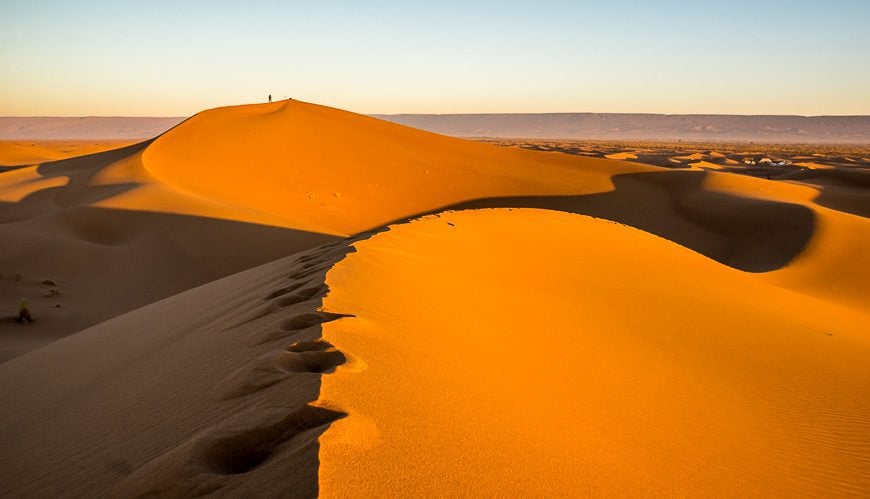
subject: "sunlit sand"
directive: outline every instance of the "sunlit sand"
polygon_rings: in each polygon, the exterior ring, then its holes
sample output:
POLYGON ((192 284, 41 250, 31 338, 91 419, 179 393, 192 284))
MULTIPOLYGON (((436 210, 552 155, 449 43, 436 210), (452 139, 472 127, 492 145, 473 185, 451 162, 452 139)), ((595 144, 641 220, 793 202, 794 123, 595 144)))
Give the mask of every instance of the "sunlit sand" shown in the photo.
POLYGON ((120 147, 22 153, 17 145, 0 150, 13 168, 0 172, 0 233, 5 245, 0 261, 0 295, 10 318, 1 324, 0 494, 7 496, 368 496, 800 495, 857 496, 870 494, 870 226, 866 170, 804 167, 775 180, 729 171, 731 155, 714 150, 661 156, 679 169, 642 164, 644 149, 564 154, 455 139, 348 112, 295 100, 206 110, 153 140, 120 147), (24 326, 10 319, 19 299, 25 297, 36 322, 24 326))

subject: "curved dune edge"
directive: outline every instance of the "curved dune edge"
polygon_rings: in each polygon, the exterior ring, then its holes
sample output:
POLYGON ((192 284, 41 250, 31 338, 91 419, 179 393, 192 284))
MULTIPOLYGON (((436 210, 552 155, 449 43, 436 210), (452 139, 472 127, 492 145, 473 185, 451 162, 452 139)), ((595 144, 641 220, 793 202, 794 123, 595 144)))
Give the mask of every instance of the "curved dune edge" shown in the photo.
MULTIPOLYGON (((56 496, 233 493, 240 495, 315 495, 319 482, 325 495, 385 491, 397 482, 449 491, 530 493, 530 481, 585 490, 754 491, 867 492, 867 384, 866 330, 870 272, 870 220, 860 216, 863 197, 834 196, 819 188, 711 172, 666 170, 623 162, 497 148, 430 134, 328 108, 295 102, 207 110, 149 143, 0 174, 4 271, 25 274, 21 285, 8 274, 2 284, 47 292, 41 279, 56 278, 61 295, 41 298, 38 328, 56 327, 71 335, 0 365, 0 449, 0 495, 56 496), (321 246, 341 235, 452 207, 486 208, 495 206, 549 208, 565 213, 520 208, 448 213, 321 246), (215 278, 289 254, 286 258, 214 282, 215 278), (360 251, 330 271, 353 245, 360 251), (200 283, 210 284, 156 302, 200 283), (628 227, 576 214, 617 220, 628 227)), ((32 338, 44 330, 7 323, 32 338)))
POLYGON ((511 149, 448 137, 333 108, 294 100, 265 104, 218 108, 201 112, 156 139, 141 155, 147 171, 166 185, 219 202, 241 206, 288 219, 294 228, 348 236, 463 201, 497 196, 586 194, 613 190, 612 174, 658 171, 656 167, 511 149))
POLYGON ((0 302, 5 310, 4 315, 14 313, 20 297, 26 298, 37 322, 25 327, 10 320, 0 320, 0 363, 107 320, 207 282, 337 239, 329 234, 288 228, 286 219, 242 206, 233 206, 182 191, 151 176, 142 164, 141 155, 148 141, 119 149, 17 169, 0 173, 0 237, 5 243, 0 259, 0 302))
POLYGON ((317 439, 330 423, 346 415, 340 410, 314 406, 322 378, 349 359, 320 338, 322 323, 341 320, 343 316, 317 311, 327 290, 323 283, 327 269, 350 250, 352 239, 323 245, 218 280, 130 312, 0 364, 0 427, 0 497, 190 497, 211 494, 240 497, 313 497, 317 495, 317 439))
POLYGON ((868 348, 863 314, 810 295, 766 284, 769 275, 740 272, 648 233, 603 220, 546 210, 503 209, 443 213, 320 246, 210 283, 105 322, 0 365, 0 423, 0 495, 187 496, 205 494, 296 497, 351 495, 417 490, 476 493, 582 490, 671 492, 820 491, 867 493, 867 402, 861 391, 867 380, 868 348))
POLYGON ((21 282, 0 279, 0 301, 13 304, 26 296, 42 320, 27 332, 13 323, 1 324, 0 361, 12 358, 64 336, 197 285, 344 236, 447 209, 507 206, 549 208, 606 218, 654 233, 729 265, 752 272, 789 271, 781 278, 791 288, 818 281, 817 273, 833 275, 838 284, 813 288, 861 308, 862 280, 820 251, 819 256, 794 267, 808 249, 830 245, 816 234, 846 234, 862 223, 827 215, 813 197, 847 210, 861 204, 861 197, 842 197, 801 186, 780 192, 770 182, 700 171, 678 172, 640 164, 506 148, 455 139, 340 110, 297 101, 219 108, 201 112, 154 139, 119 149, 0 173, 0 237, 8 243, 0 259, 0 273, 24 276, 21 282), (47 280, 58 284, 57 295, 42 284, 47 280), (113 275, 112 286, 106 286, 105 274, 113 275))
POLYGON ((48 161, 55 161, 77 156, 92 154, 115 149, 130 145, 139 141, 119 139, 115 140, 0 140, 0 167, 17 167, 31 165, 48 161))
POLYGON ((551 211, 520 209, 444 213, 401 225, 354 244, 357 251, 328 271, 323 310, 355 316, 323 325, 323 338, 358 363, 323 378, 319 403, 348 412, 320 437, 320 492, 323 497, 416 495, 572 495, 578 492, 672 494, 866 494, 870 489, 870 403, 865 393, 870 374, 870 337, 867 333, 868 314, 771 284, 763 277, 733 270, 668 241, 611 222, 551 211))

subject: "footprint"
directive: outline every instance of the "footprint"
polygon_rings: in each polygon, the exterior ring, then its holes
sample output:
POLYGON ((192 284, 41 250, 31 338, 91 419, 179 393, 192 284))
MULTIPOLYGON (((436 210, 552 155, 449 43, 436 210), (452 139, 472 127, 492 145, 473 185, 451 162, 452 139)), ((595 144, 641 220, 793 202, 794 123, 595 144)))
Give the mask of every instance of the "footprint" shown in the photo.
POLYGON ((295 283, 295 284, 276 290, 271 293, 267 295, 265 299, 270 300, 291 292, 296 290, 304 285, 304 283, 295 283))
POLYGON ((199 462, 215 473, 230 475, 246 473, 260 466, 272 456, 282 445, 306 432, 320 434, 333 422, 345 416, 342 412, 307 405, 277 420, 249 428, 231 428, 205 438, 193 449, 192 456, 194 460, 199 462))
POLYGON ((298 315, 287 320, 282 324, 281 329, 288 331, 297 331, 311 327, 323 323, 329 322, 346 317, 353 317, 349 314, 341 314, 326 312, 309 312, 298 315))
POLYGON ((290 345, 275 361, 276 367, 288 373, 331 373, 339 366, 345 363, 347 359, 343 353, 335 349, 333 345, 323 340, 299 342, 290 345))
POLYGON ((327 289, 325 285, 320 285, 303 289, 291 295, 283 297, 276 301, 276 304, 280 307, 285 307, 309 300, 319 295, 324 295, 327 289))
POLYGON ((296 342, 290 345, 286 349, 287 352, 291 352, 298 353, 305 352, 326 351, 335 348, 332 344, 322 339, 311 341, 306 341, 296 342))
POLYGON ((326 312, 309 312, 295 316, 284 321, 278 329, 272 329, 260 332, 253 335, 249 345, 254 346, 291 336, 299 332, 323 323, 329 322, 346 317, 352 317, 352 315, 344 314, 338 314, 326 312))
POLYGON ((317 496, 317 466, 310 467, 317 460, 317 439, 333 422, 346 416, 345 412, 309 405, 298 407, 260 406, 249 409, 209 428, 167 451, 135 470, 114 488, 112 497, 197 497, 210 494, 240 496, 250 496, 257 490, 246 486, 251 483, 250 473, 261 473, 264 478, 280 476, 281 480, 274 482, 270 495, 281 497, 301 496, 312 497, 317 496))
POLYGON ((300 263, 305 263, 313 261, 319 261, 326 256, 325 255, 329 253, 329 250, 323 250, 313 254, 307 255, 301 257, 296 260, 300 263))
POLYGON ((211 391, 211 398, 218 400, 228 400, 251 394, 281 382, 293 374, 320 374, 332 372, 346 361, 344 354, 325 341, 298 342, 291 345, 286 349, 277 353, 273 351, 260 357, 233 372, 218 383, 211 391))
POLYGON ((301 287, 305 283, 298 283, 272 292, 265 298, 268 300, 276 300, 264 304, 260 304, 254 307, 254 309, 243 315, 242 319, 229 324, 229 328, 237 327, 267 316, 276 312, 281 308, 306 301, 322 293, 324 295, 328 288, 323 285, 306 288, 288 296, 287 294, 301 287))
POLYGON ((325 270, 328 270, 331 266, 331 264, 316 266, 301 270, 289 276, 289 278, 295 280, 299 280, 307 278, 325 270))

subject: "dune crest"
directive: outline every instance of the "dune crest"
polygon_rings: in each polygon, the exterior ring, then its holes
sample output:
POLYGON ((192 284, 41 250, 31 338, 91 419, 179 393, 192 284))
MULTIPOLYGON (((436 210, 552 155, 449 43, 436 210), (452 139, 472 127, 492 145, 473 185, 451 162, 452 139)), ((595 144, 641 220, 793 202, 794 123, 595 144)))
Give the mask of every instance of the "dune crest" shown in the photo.
POLYGON ((323 380, 320 398, 349 412, 320 438, 320 486, 323 497, 416 495, 420 494, 506 496, 643 493, 656 495, 857 494, 870 490, 870 401, 866 396, 870 353, 869 316, 820 299, 770 285, 765 278, 731 269, 665 240, 612 222, 550 211, 505 209, 443 213, 391 229, 354 244, 356 251, 328 272, 324 310, 354 314, 341 322, 324 324, 324 338, 341 350, 358 356, 368 365, 364 372, 339 371, 323 380))
POLYGON ((200 113, 155 140, 142 155, 146 169, 162 182, 203 197, 290 218, 297 229, 311 223, 321 232, 350 235, 387 224, 393 221, 468 200, 509 195, 554 195, 593 193, 613 189, 609 179, 612 174, 655 170, 641 165, 621 165, 601 160, 539 154, 455 139, 340 110, 293 100, 255 106, 220 108, 200 113))
POLYGON ((0 435, 0 496, 141 497, 153 495, 179 497, 209 494, 244 496, 307 497, 317 496, 317 439, 330 423, 345 416, 341 410, 316 404, 321 379, 352 360, 321 339, 322 323, 344 320, 344 316, 317 311, 328 290, 323 283, 327 269, 352 249, 347 242, 323 245, 193 289, 110 320, 0 364, 0 417, 4 430, 0 435))

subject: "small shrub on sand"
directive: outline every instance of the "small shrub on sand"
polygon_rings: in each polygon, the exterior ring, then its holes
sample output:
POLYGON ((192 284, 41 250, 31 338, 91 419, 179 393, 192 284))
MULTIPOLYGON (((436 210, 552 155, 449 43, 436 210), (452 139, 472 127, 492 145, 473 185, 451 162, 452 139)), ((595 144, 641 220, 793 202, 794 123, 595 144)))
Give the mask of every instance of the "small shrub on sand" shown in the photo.
POLYGON ((34 322, 33 318, 26 300, 22 298, 20 301, 18 309, 18 314, 16 318, 16 321, 23 324, 29 324, 34 322))

